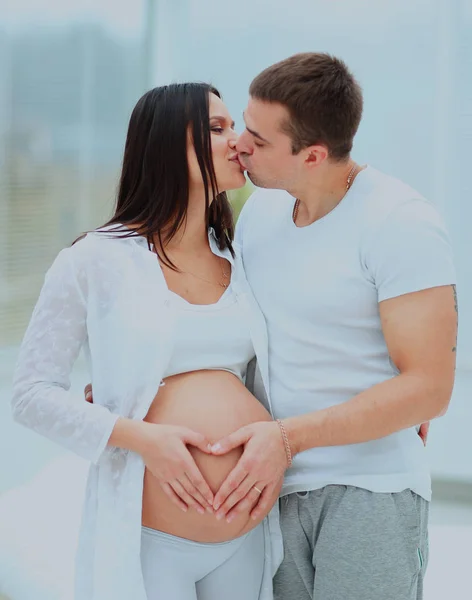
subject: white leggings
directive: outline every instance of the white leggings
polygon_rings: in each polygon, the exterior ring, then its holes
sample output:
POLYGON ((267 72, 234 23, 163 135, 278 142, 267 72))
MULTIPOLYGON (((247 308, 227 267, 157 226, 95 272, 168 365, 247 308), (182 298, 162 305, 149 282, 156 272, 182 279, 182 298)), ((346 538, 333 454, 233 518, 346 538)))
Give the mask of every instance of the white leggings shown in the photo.
POLYGON ((226 600, 259 600, 264 566, 265 550, 262 523, 253 530, 237 539, 221 543, 200 543, 174 536, 142 526, 141 561, 143 574, 148 600, 226 600))

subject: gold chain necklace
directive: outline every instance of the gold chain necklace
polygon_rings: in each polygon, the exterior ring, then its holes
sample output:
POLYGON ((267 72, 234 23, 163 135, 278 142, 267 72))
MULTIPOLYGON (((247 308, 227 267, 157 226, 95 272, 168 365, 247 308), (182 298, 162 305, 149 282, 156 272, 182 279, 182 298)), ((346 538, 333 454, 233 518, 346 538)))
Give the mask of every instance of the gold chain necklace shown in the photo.
MULTIPOLYGON (((343 196, 344 199, 344 196, 350 188, 352 183, 354 174, 358 165, 355 162, 349 173, 347 177, 347 179, 345 193, 343 196)), ((294 206, 293 213, 292 217, 295 224, 297 218, 300 204, 300 200, 297 198, 294 206)))
POLYGON ((228 283, 226 283, 226 279, 228 278, 229 274, 225 269, 223 265, 224 265, 224 259, 221 257, 217 257, 219 258, 222 276, 222 280, 219 282, 215 282, 202 277, 190 271, 186 270, 181 271, 209 284, 216 286, 221 287, 226 289, 228 287, 228 283))
POLYGON ((200 276, 192 272, 188 271, 183 271, 186 273, 192 275, 192 276, 212 285, 218 286, 226 289, 228 287, 228 283, 225 282, 228 276, 228 274, 224 268, 224 259, 221 257, 217 257, 220 259, 220 263, 222 276, 222 281, 216 283, 200 276))

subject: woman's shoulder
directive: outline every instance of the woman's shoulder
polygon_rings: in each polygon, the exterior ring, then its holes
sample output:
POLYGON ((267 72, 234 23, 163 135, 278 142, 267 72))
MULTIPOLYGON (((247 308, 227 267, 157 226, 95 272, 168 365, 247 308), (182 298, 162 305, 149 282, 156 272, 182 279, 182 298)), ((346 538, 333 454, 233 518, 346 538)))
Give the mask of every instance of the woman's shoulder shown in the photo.
POLYGON ((77 239, 73 244, 61 250, 56 257, 49 269, 47 274, 49 277, 64 278, 93 279, 102 278, 109 280, 112 274, 122 275, 129 258, 139 247, 134 238, 121 238, 106 231, 94 230, 85 234, 77 239))
POLYGON ((119 259, 125 254, 129 254, 138 244, 142 245, 137 237, 123 237, 109 228, 100 228, 86 233, 81 236, 70 246, 62 250, 62 253, 69 255, 72 260, 82 264, 91 261, 94 263, 115 258, 119 259))

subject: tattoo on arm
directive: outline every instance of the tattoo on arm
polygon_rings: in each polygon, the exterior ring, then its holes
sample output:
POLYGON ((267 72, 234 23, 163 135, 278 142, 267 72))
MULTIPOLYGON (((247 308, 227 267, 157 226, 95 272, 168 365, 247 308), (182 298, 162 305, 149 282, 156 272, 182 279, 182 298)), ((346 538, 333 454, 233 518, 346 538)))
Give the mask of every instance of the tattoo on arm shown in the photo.
MULTIPOLYGON (((455 309, 457 316, 458 314, 458 302, 457 295, 456 286, 455 284, 451 286, 453 290, 454 304, 455 309)), ((452 348, 452 352, 456 352, 457 344, 457 330, 456 333, 456 345, 452 348)))

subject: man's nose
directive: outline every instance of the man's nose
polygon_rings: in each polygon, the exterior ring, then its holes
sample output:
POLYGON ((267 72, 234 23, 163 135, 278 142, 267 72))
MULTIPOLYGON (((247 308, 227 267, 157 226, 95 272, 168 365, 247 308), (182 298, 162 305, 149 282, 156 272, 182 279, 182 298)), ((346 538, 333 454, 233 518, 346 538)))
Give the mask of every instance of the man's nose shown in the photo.
POLYGON ((249 155, 253 153, 251 147, 248 142, 248 139, 245 131, 239 137, 237 140, 236 145, 236 150, 241 154, 245 154, 249 155))

